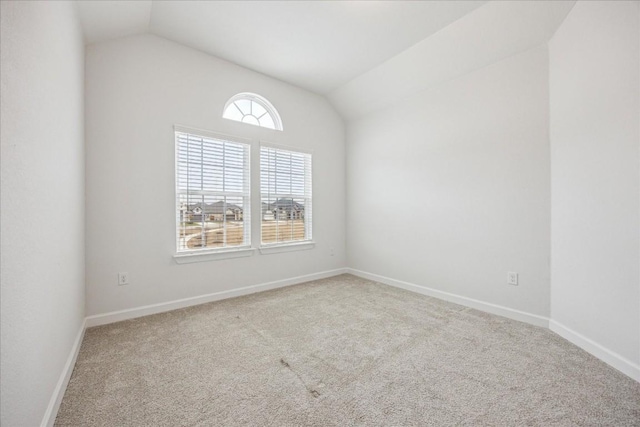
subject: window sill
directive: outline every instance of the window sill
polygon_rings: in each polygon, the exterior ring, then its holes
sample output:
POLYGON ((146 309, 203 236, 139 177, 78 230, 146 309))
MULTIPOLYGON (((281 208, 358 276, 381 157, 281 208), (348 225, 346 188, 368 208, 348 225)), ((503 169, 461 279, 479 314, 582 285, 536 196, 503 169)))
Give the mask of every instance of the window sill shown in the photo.
POLYGON ((263 246, 259 248, 261 254, 271 254, 287 252, 312 249, 315 247, 315 242, 311 241, 306 241, 300 243, 278 244, 263 246))
POLYGON ((245 247, 245 248, 214 251, 191 252, 179 253, 175 254, 173 257, 177 264, 182 264, 200 262, 219 260, 253 256, 255 249, 245 247))

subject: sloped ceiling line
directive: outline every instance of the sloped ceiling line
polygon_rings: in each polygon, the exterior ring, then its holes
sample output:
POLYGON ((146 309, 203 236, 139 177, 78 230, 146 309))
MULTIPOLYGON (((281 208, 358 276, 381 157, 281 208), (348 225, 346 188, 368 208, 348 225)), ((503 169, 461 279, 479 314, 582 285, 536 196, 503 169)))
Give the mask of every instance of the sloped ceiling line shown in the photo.
POLYGON ((422 91, 548 41, 576 1, 478 1, 391 1, 373 2, 351 1, 270 1, 256 2, 154 1, 150 0, 110 1, 83 1, 76 3, 87 44, 138 34, 152 33, 325 96, 346 120, 354 119, 385 107, 418 91, 422 91))
POLYGON ((339 113, 347 120, 355 119, 382 108, 410 95, 428 89, 549 41, 576 1, 558 1, 553 2, 489 2, 438 32, 328 94, 328 98, 339 113))

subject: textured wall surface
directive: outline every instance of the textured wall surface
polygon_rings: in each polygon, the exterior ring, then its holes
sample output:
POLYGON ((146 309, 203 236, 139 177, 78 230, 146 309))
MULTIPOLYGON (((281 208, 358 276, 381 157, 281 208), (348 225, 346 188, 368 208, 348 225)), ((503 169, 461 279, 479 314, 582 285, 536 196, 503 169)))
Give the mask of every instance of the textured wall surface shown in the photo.
POLYGON ((348 128, 347 164, 348 178, 348 265, 353 268, 541 316, 549 315, 549 231, 550 215, 548 113, 548 60, 546 47, 542 46, 479 70, 432 90, 421 92, 399 104, 350 124, 348 128), (509 270, 520 273, 520 286, 506 285, 509 270))
POLYGON ((35 426, 40 424, 84 318, 84 171, 83 98, 84 47, 73 4, 66 2, 35 2, 1 1, 1 108, 0 112, 1 166, 1 347, 1 425, 6 426, 35 426))
POLYGON ((640 361, 640 138, 639 18, 638 2, 578 2, 550 43, 550 117, 552 192, 552 270, 551 309, 552 319, 637 365, 640 361))

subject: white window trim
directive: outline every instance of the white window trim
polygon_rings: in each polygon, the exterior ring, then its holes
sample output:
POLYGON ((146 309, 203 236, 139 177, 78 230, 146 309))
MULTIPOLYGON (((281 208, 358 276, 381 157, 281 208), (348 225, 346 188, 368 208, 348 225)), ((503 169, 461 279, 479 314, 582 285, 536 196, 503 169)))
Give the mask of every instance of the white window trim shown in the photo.
POLYGON ((215 250, 202 250, 191 252, 182 252, 172 255, 177 264, 183 264, 219 260, 246 257, 252 256, 256 251, 257 249, 246 246, 229 249, 227 248, 215 250))
POLYGON ((274 143, 267 140, 259 139, 259 145, 262 146, 279 149, 295 152, 309 154, 313 156, 314 150, 310 149, 290 146, 274 143))
POLYGON ((278 111, 269 100, 262 96, 255 93, 247 92, 242 92, 233 96, 226 102, 223 110, 222 117, 227 120, 237 121, 237 122, 259 127, 265 129, 279 131, 284 131, 282 120, 278 111), (274 123, 274 129, 269 128, 264 126, 231 119, 224 116, 228 108, 238 100, 247 100, 255 102, 261 105, 271 117, 274 123))
POLYGON ((252 145, 255 141, 254 139, 248 138, 239 137, 234 135, 228 134, 197 128, 187 126, 178 124, 175 124, 173 128, 174 128, 174 132, 180 132, 194 134, 208 137, 216 139, 228 140, 228 141, 252 145))
POLYGON ((314 249, 316 243, 312 240, 304 240, 306 241, 291 242, 268 244, 262 244, 259 248, 260 254, 266 255, 267 254, 272 254, 288 252, 305 250, 314 249))
MULTIPOLYGON (((176 235, 176 239, 173 258, 179 264, 252 256, 256 249, 251 247, 253 238, 249 231, 249 242, 242 246, 235 246, 216 249, 207 248, 188 251, 178 251, 178 239, 176 235)), ((179 132, 244 144, 249 145, 249 203, 251 208, 252 204, 251 196, 252 194, 251 182, 252 176, 251 158, 252 148, 255 142, 251 139, 215 132, 208 130, 174 124, 174 162, 175 166, 174 177, 174 204, 178 201, 179 193, 176 183, 178 168, 177 155, 178 157, 178 148, 175 142, 175 133, 179 132)), ((176 230, 179 228, 180 222, 179 216, 176 213, 176 230)), ((253 219, 250 210, 250 221, 249 228, 252 229, 251 220, 253 219)))

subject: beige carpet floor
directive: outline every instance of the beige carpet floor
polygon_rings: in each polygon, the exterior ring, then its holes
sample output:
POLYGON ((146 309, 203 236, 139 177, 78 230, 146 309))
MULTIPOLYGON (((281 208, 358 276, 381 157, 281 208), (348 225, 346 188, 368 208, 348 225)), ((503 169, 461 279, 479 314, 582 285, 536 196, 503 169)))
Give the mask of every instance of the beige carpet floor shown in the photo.
POLYGON ((547 330, 347 275, 337 277, 89 329, 56 420, 56 426, 351 426, 640 426, 640 384, 547 330))

